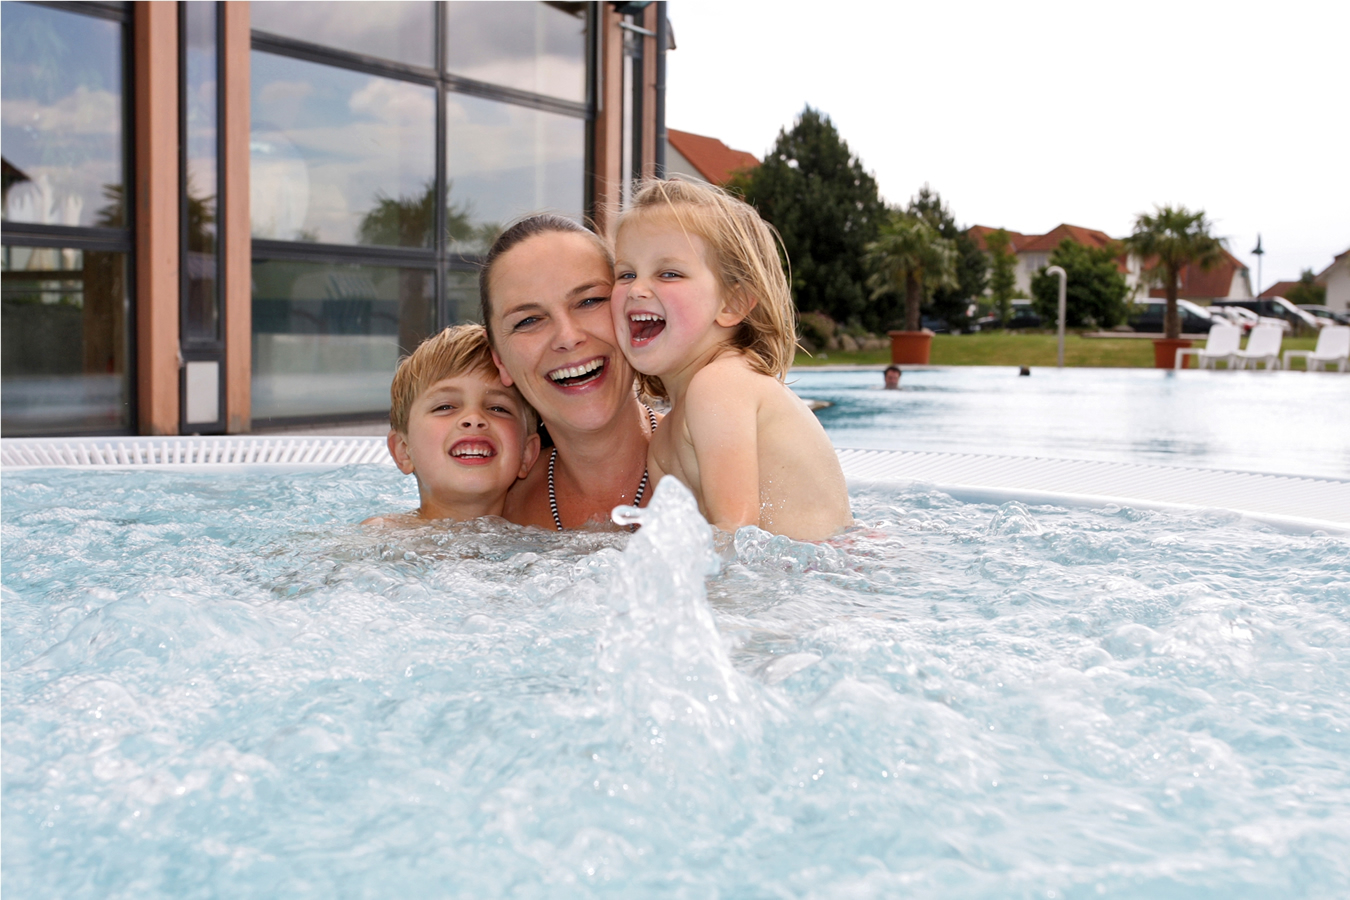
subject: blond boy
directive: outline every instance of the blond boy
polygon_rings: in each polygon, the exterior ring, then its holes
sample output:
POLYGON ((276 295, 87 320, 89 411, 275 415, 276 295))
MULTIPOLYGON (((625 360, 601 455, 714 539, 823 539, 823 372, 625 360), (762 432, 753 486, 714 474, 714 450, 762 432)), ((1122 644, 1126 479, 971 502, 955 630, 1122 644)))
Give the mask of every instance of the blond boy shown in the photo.
POLYGON ((420 343, 412 355, 402 360, 391 385, 391 429, 387 437, 388 449, 400 471, 416 476, 421 504, 410 514, 369 518, 367 524, 412 524, 434 520, 462 521, 482 516, 501 516, 509 487, 527 474, 541 452, 535 413, 514 387, 504 387, 491 357, 486 331, 479 324, 450 327, 420 343))

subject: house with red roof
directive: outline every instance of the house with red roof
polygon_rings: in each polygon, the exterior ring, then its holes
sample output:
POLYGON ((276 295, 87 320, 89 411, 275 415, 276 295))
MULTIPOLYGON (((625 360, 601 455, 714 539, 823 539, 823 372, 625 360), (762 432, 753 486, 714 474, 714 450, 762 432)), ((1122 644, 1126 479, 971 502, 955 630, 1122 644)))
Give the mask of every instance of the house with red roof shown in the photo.
MULTIPOLYGON (((1188 265, 1181 271, 1178 297, 1204 304, 1217 299, 1250 299, 1254 297, 1251 284, 1249 268, 1224 248, 1218 262, 1206 270, 1195 264, 1188 265)), ((1148 296, 1155 298, 1163 298, 1167 295, 1162 287, 1153 287, 1148 296)))
POLYGON ((726 184, 737 172, 754 168, 760 165, 759 159, 749 152, 732 149, 716 138, 676 130, 667 128, 666 174, 679 174, 721 186, 726 184))
POLYGON ((1287 297, 1289 290, 1300 284, 1300 281, 1280 281, 1275 283, 1260 293, 1259 298, 1264 299, 1279 297, 1287 297))
MULTIPOLYGON (((1009 231, 1011 249, 1017 256, 1016 282, 1018 290, 1030 297, 1031 277, 1049 263, 1050 255, 1063 239, 1068 239, 1085 246, 1105 248, 1118 242, 1104 232, 1065 223, 1042 235, 1030 235, 1009 231)), ((1217 299, 1249 299, 1253 297, 1248 268, 1225 250, 1219 263, 1207 271, 1195 266, 1188 266, 1181 272, 1179 297, 1204 303, 1217 299)), ((1117 266, 1124 275, 1133 301, 1144 296, 1162 297, 1166 294, 1161 288, 1144 285, 1145 261, 1135 255, 1122 252, 1117 258, 1117 266)), ((986 237, 994 228, 977 224, 968 231, 979 247, 987 251, 986 237)))
POLYGON ((1316 276, 1315 282, 1326 288, 1325 304, 1328 308, 1339 311, 1350 311, 1350 248, 1335 257, 1333 263, 1316 276))
MULTIPOLYGON (((1103 231, 1064 223, 1049 231, 1038 235, 1009 231, 1010 249, 1018 258, 1015 273, 1017 291, 1031 297, 1031 278, 1042 268, 1049 264, 1049 257, 1063 240, 1068 239, 1078 244, 1100 249, 1111 247, 1118 242, 1103 231)), ((1138 258, 1122 252, 1117 258, 1117 267, 1124 274, 1133 299, 1138 293, 1142 276, 1138 258)), ((988 226, 974 225, 967 231, 979 247, 987 252, 986 236, 996 229, 988 226)))

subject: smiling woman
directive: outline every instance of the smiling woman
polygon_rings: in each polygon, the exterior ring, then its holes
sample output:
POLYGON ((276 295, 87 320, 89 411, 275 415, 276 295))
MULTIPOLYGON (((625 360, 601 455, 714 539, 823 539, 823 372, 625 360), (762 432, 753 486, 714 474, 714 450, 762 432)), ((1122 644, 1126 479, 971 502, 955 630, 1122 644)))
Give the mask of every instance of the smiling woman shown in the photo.
POLYGON ((558 528, 605 524, 615 505, 642 504, 648 442, 657 419, 640 403, 634 390, 635 374, 619 350, 609 309, 613 272, 609 251, 597 236, 567 217, 543 215, 524 219, 502 233, 487 255, 480 279, 482 310, 503 382, 517 387, 538 413, 553 443, 546 466, 538 466, 512 489, 504 515, 516 523, 558 528))

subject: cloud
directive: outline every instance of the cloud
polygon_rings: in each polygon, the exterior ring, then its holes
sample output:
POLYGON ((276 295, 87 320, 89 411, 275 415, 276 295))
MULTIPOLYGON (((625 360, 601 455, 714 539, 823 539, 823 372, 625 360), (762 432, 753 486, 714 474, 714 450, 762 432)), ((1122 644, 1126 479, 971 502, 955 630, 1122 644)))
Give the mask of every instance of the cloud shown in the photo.
POLYGON ((81 85, 70 94, 51 104, 45 104, 26 98, 6 99, 0 114, 5 125, 56 134, 63 137, 97 135, 117 137, 122 132, 122 109, 119 95, 105 90, 93 90, 81 85))
POLYGON ((348 107, 353 113, 367 115, 388 123, 420 123, 425 127, 428 122, 434 122, 435 112, 434 90, 425 86, 381 78, 372 78, 366 85, 352 94, 348 102, 348 107))

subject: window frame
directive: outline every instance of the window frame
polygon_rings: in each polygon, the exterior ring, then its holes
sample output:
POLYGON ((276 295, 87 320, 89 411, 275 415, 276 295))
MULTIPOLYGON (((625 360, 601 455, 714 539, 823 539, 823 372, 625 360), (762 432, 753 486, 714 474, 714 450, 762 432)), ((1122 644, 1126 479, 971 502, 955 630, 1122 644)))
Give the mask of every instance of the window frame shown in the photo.
MULTIPOLYGON (((136 434, 139 417, 138 364, 137 268, 134 238, 137 226, 135 103, 134 21, 130 2, 51 2, 47 0, 14 0, 29 5, 116 22, 121 25, 121 90, 123 225, 119 228, 54 225, 0 221, 0 245, 30 247, 67 247, 84 251, 126 253, 126 280, 123 312, 126 347, 126 398, 129 408, 128 427, 115 434, 136 434)), ((92 431, 75 428, 59 433, 64 435, 109 434, 107 429, 92 431)))
MULTIPOLYGON (((596 3, 586 4, 584 60, 586 101, 576 102, 483 82, 448 72, 446 54, 447 0, 433 2, 435 67, 424 67, 326 46, 251 28, 251 50, 435 88, 436 119, 434 139, 436 195, 433 248, 423 248, 301 242, 253 238, 251 255, 252 263, 275 260, 360 264, 431 270, 434 284, 434 329, 453 324, 448 285, 450 272, 478 273, 483 255, 450 252, 446 233, 447 165, 447 100, 450 93, 463 94, 583 120, 584 124, 583 164, 577 176, 583 180, 582 213, 588 220, 594 215, 594 124, 596 116, 598 42, 595 35, 600 14, 596 3)), ((385 414, 386 409, 340 415, 267 418, 265 427, 270 428, 359 420, 385 414)))

